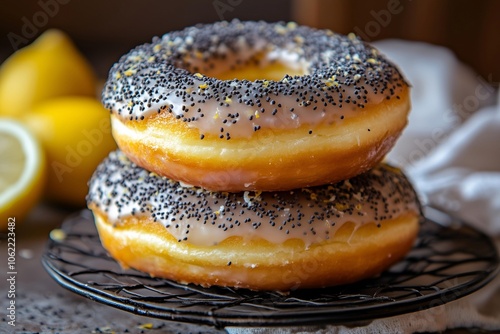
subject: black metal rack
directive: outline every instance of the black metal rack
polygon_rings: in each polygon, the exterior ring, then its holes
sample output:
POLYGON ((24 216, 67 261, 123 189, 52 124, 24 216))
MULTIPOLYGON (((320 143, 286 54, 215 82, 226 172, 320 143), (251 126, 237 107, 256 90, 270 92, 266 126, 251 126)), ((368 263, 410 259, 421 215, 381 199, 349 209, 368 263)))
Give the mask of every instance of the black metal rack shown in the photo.
POLYGON ((67 219, 61 228, 65 237, 49 239, 42 261, 49 274, 63 287, 93 300, 140 315, 178 321, 217 326, 270 326, 305 325, 323 323, 334 324, 363 321, 421 310, 444 304, 464 296, 482 287, 494 277, 499 268, 499 259, 494 243, 489 237, 466 224, 432 208, 428 208, 416 245, 405 259, 377 277, 350 285, 319 289, 298 290, 287 293, 255 291, 217 287, 207 288, 191 285, 184 285, 168 280, 150 277, 146 274, 133 270, 124 270, 108 255, 101 245, 90 211, 84 210, 67 219))

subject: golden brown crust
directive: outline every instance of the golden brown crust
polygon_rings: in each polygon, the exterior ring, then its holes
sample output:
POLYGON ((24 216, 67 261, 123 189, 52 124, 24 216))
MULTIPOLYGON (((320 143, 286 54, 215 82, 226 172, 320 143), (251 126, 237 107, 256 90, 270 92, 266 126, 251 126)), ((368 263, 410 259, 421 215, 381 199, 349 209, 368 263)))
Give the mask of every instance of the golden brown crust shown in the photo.
POLYGON ((273 290, 286 291, 292 289, 322 287, 350 283, 376 275, 404 257, 412 246, 418 231, 419 214, 410 212, 392 220, 384 221, 380 228, 373 224, 367 224, 355 229, 355 224, 346 224, 329 240, 306 248, 301 240, 293 239, 281 244, 275 244, 262 240, 245 241, 238 237, 232 237, 215 246, 198 246, 185 242, 179 242, 159 223, 155 223, 149 218, 129 217, 113 227, 102 212, 91 205, 95 215, 96 223, 103 245, 116 260, 125 268, 129 267, 146 272, 153 276, 171 279, 184 283, 191 283, 207 286, 217 285, 262 290, 273 290))
POLYGON ((175 119, 171 114, 161 114, 141 122, 125 121, 112 113, 113 135, 120 148, 133 162, 146 169, 176 180, 215 191, 234 191, 253 190, 268 191, 285 190, 337 182, 365 172, 380 162, 393 145, 407 123, 407 116, 410 108, 409 89, 404 87, 399 99, 386 100, 378 105, 359 110, 359 115, 339 123, 325 124, 315 129, 309 136, 306 129, 278 130, 263 129, 251 138, 233 138, 229 140, 222 140, 215 136, 207 136, 200 141, 198 129, 189 128, 186 123, 175 119))

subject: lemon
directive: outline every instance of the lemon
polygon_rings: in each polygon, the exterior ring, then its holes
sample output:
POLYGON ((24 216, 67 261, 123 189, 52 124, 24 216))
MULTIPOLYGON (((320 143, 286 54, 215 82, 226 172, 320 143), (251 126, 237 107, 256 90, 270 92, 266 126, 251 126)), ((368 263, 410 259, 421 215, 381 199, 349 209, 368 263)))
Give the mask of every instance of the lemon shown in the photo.
POLYGON ((45 174, 45 164, 43 152, 39 144, 33 135, 23 126, 19 122, 4 118, 0 118, 0 229, 5 230, 8 225, 16 224, 22 221, 25 216, 37 202, 42 192, 45 174))
POLYGON ((48 198, 62 204, 73 206, 85 206, 85 197, 88 191, 87 183, 97 166, 116 146, 111 134, 111 130, 109 113, 97 99, 86 97, 62 97, 53 99, 38 105, 25 115, 22 120, 40 141, 46 153, 48 169, 47 184, 45 193, 48 198))
POLYGON ((95 96, 97 88, 96 78, 91 67, 83 56, 79 52, 68 37, 61 31, 53 29, 45 32, 30 45, 17 51, 6 60, 0 68, 0 115, 16 117, 24 113, 38 103, 53 97, 68 95, 74 95, 95 96))

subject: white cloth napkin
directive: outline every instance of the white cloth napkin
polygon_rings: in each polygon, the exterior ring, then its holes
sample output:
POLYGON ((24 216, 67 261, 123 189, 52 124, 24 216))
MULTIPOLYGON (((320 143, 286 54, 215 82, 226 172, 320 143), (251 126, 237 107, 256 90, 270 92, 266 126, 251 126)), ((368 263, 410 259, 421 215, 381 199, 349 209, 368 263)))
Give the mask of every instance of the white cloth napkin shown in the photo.
MULTIPOLYGON (((488 78, 481 78, 462 63, 448 49, 423 43, 393 40, 375 42, 377 47, 398 65, 412 86, 412 110, 408 126, 386 160, 403 168, 426 203, 443 209, 461 218, 488 233, 500 244, 500 107, 496 85, 488 78)), ((450 328, 473 327, 490 330, 500 330, 500 275, 489 284, 475 293, 450 303, 419 312, 375 320, 366 326, 352 327, 340 326, 273 328, 225 328, 230 333, 336 333, 349 334, 437 332, 450 328)))
POLYGON ((497 91, 491 82, 476 75, 462 64, 446 49, 426 44, 397 41, 381 41, 376 46, 399 65, 412 85, 412 102, 413 106, 408 127, 388 157, 389 162, 404 168, 423 197, 425 202, 441 208, 458 216, 492 234, 500 236, 500 106, 497 101, 497 91))

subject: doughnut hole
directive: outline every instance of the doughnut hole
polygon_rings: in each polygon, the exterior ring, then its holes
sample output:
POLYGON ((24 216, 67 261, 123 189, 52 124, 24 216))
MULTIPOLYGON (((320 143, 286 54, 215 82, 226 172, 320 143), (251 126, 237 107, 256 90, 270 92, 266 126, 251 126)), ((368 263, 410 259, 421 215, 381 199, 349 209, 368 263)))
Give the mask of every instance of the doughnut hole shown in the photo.
POLYGON ((290 53, 284 50, 269 52, 259 52, 254 54, 249 57, 243 53, 237 54, 230 54, 230 56, 219 57, 215 56, 202 62, 192 59, 186 59, 183 67, 194 73, 198 73, 221 80, 246 80, 251 81, 262 80, 281 81, 286 75, 293 76, 301 76, 309 74, 309 64, 303 60, 299 61, 299 56, 294 53, 290 53))

